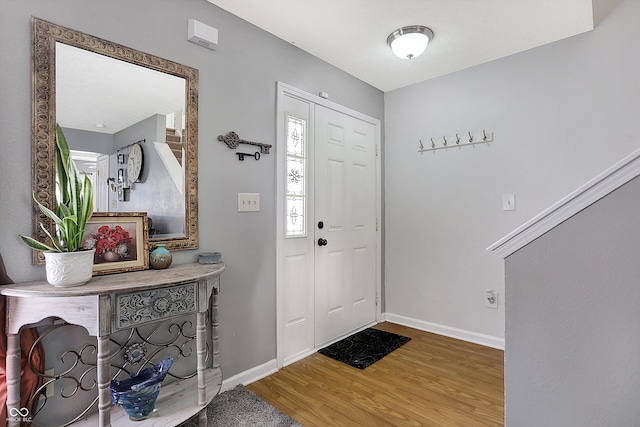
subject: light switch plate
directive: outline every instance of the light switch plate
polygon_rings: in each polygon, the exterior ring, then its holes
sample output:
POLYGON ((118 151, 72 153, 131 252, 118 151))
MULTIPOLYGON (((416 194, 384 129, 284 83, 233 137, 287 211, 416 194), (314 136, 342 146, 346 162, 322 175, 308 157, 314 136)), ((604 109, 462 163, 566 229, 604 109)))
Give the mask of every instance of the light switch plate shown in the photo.
POLYGON ((507 193, 509 194, 503 194, 503 210, 506 211, 514 211, 516 210, 515 203, 515 194, 511 193, 507 193))
POLYGON ((256 212, 260 211, 260 206, 259 193, 238 193, 238 212, 256 212))

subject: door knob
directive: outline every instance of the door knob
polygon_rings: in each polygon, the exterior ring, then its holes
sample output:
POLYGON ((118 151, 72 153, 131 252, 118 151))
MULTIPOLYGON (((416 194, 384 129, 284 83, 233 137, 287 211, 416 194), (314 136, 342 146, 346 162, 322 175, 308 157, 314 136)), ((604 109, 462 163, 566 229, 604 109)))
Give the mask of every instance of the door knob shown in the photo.
POLYGON ((327 240, 322 238, 319 238, 318 241, 318 245, 321 246, 326 246, 327 244, 327 240))

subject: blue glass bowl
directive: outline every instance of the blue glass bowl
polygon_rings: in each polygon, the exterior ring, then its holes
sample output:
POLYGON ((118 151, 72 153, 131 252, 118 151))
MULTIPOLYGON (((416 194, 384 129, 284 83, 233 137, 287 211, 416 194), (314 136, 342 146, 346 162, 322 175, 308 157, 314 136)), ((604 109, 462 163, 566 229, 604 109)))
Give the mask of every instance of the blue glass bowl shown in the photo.
POLYGON ((153 411, 155 407, 156 400, 160 392, 161 384, 159 383, 146 387, 141 390, 120 393, 116 399, 112 399, 112 404, 122 406, 128 415, 130 420, 135 421, 143 420, 149 417, 153 411))
POLYGON ((112 400, 112 405, 118 405, 122 406, 132 421, 137 421, 145 419, 149 417, 155 408, 155 403, 160 391, 161 384, 173 362, 172 358, 169 357, 158 364, 143 370, 137 375, 132 374, 131 378, 120 381, 116 380, 111 381, 110 389, 112 400))

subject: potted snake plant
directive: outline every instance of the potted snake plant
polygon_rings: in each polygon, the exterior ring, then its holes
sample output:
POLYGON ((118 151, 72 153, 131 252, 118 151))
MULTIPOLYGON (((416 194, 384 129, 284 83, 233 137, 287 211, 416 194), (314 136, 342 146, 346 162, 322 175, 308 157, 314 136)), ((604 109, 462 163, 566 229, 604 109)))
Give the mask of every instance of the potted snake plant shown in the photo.
POLYGON ((41 242, 30 237, 20 235, 23 242, 32 249, 44 252, 48 282, 54 286, 65 287, 82 285, 92 278, 94 250, 84 250, 82 241, 87 220, 91 217, 93 210, 93 189, 91 181, 87 175, 81 176, 71 156, 66 139, 60 126, 56 123, 56 144, 55 148, 56 162, 56 181, 59 197, 54 210, 48 208, 41 203, 34 192, 32 197, 42 213, 54 221, 55 230, 49 231, 41 223, 40 225, 50 240, 51 244, 41 242))

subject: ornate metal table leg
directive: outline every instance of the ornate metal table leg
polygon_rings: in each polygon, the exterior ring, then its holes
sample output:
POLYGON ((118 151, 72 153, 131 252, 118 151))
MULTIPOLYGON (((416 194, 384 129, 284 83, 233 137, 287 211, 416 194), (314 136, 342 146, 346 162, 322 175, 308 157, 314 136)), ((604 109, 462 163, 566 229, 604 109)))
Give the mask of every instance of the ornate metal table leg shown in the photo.
POLYGON ((109 358, 110 354, 109 343, 109 335, 105 336, 99 336, 97 339, 98 348, 97 361, 98 398, 99 422, 100 427, 110 427, 110 409, 111 405, 110 386, 110 363, 109 358))
POLYGON ((7 334, 6 372, 7 390, 7 399, 6 403, 8 420, 7 427, 18 427, 21 425, 22 413, 22 409, 20 406, 20 373, 21 367, 20 334, 19 332, 16 334, 7 334))

